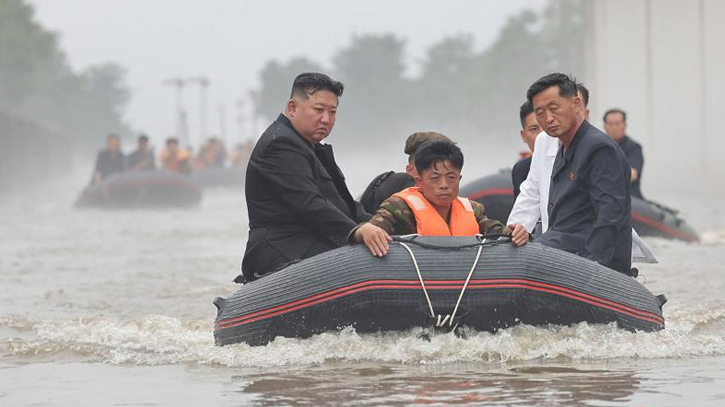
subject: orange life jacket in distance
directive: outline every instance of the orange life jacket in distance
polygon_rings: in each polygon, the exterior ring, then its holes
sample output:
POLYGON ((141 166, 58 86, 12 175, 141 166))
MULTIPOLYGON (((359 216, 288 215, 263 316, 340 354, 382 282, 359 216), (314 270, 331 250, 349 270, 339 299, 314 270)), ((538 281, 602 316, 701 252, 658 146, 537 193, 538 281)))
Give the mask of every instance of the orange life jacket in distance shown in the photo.
POLYGON ((428 200, 423 196, 418 187, 411 187, 392 195, 403 198, 414 214, 417 224, 417 233, 422 236, 474 236, 479 233, 479 225, 476 219, 474 211, 470 202, 467 198, 457 197, 452 203, 450 218, 450 225, 444 220, 428 200))

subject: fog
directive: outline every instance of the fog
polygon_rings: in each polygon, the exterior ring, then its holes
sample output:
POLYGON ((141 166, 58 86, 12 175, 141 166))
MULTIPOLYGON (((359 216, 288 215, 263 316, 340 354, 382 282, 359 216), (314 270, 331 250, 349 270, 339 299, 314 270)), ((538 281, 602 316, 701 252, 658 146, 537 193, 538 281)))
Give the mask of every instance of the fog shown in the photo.
MULTIPOLYGON (((35 22, 42 31, 55 33, 57 51, 69 72, 94 85, 83 100, 72 89, 62 93, 39 72, 27 79, 27 62, 4 64, 6 81, 47 87, 47 96, 33 94, 15 108, 11 91, 0 102, 0 109, 72 140, 57 149, 77 151, 78 164, 89 166, 94 150, 102 147, 105 134, 120 133, 128 150, 139 132, 147 133, 158 148, 168 136, 176 135, 196 148, 207 136, 221 136, 228 145, 256 138, 282 108, 297 67, 315 67, 347 83, 336 130, 329 139, 343 158, 351 148, 371 151, 370 159, 342 168, 364 178, 399 164, 401 143, 412 131, 437 130, 455 137, 469 157, 467 171, 475 177, 512 164, 524 146, 518 138, 517 109, 530 82, 554 69, 570 73, 587 84, 592 92, 592 123, 601 127, 601 112, 615 105, 630 112, 630 135, 645 144, 645 157, 650 167, 648 184, 657 189, 669 186, 656 176, 682 155, 675 133, 696 133, 697 145, 686 145, 688 165, 678 183, 696 178, 719 182, 711 173, 724 171, 716 153, 724 147, 716 133, 715 118, 722 113, 722 82, 714 75, 721 70, 723 45, 714 22, 723 8, 712 0, 689 4, 640 1, 629 7, 627 2, 599 2, 527 0, 504 2, 457 1, 443 6, 433 1, 372 2, 345 4, 323 0, 311 4, 292 1, 155 1, 31 0, 35 22), (692 99, 689 124, 667 126, 667 110, 671 108, 665 88, 676 75, 690 75, 679 92, 692 99), (680 67, 669 56, 673 47, 690 55, 680 67), (176 78, 187 80, 180 93, 167 80, 176 78), (667 39, 670 22, 681 35, 667 39), (206 88, 191 78, 209 81, 206 88), (179 121, 178 107, 184 112, 185 121, 179 121), (701 89, 690 97, 686 89, 701 89)), ((19 151, 32 158, 33 144, 26 136, 19 151)))
MULTIPOLYGON (((720 405, 725 378, 725 310, 722 256, 725 243, 725 164, 719 119, 725 116, 725 2, 720 0, 411 0, 346 2, 327 0, 0 0, 0 288, 0 384, 0 405, 418 405, 422 404, 457 405, 485 401, 522 405, 720 405), (590 89, 590 123, 602 129, 602 114, 613 106, 627 111, 627 134, 643 146, 645 165, 642 178, 643 212, 632 211, 633 225, 660 263, 637 263, 638 281, 654 294, 667 294, 666 329, 656 333, 626 332, 615 325, 519 326, 458 336, 431 330, 361 334, 347 328, 306 339, 280 338, 267 347, 214 346, 214 298, 233 295, 250 229, 244 185, 249 148, 284 107, 295 75, 311 70, 324 72, 345 84, 334 129, 328 138, 352 195, 358 198, 373 177, 385 171, 405 169, 404 141, 414 131, 439 131, 456 141, 465 155, 462 185, 512 167, 526 149, 520 137, 519 108, 530 84, 550 72, 568 72, 590 89), (132 153, 141 134, 149 135, 152 152, 138 155, 136 164, 104 149, 111 134, 118 136, 124 154, 132 153), (139 171, 154 163, 159 169, 168 137, 179 137, 180 148, 166 170, 139 171), (96 183, 95 159, 103 152, 107 167, 138 167, 96 183), (217 137, 226 145, 226 157, 211 139, 217 137)), ((508 173, 487 189, 493 198, 511 199, 508 173)), ((537 268, 514 250, 511 260, 533 273, 537 268)), ((585 290, 591 304, 608 303, 585 290)), ((603 305, 602 314, 628 308, 603 305)), ((431 265, 420 263, 418 276, 426 275, 431 265)))
MULTIPOLYGON (((161 86, 162 79, 178 76, 185 77, 202 75, 209 78, 209 131, 219 134, 218 108, 227 109, 227 129, 231 136, 249 137, 253 127, 248 121, 241 132, 235 122, 235 101, 248 98, 247 92, 259 87, 259 71, 271 60, 286 61, 294 57, 307 57, 329 67, 334 52, 346 45, 354 34, 393 33, 406 40, 406 75, 416 76, 427 48, 447 36, 468 33, 475 37, 476 47, 485 47, 496 38, 507 17, 525 8, 539 10, 546 3, 542 0, 520 0, 501 2, 457 1, 442 7, 440 2, 427 0, 353 2, 344 4, 330 0, 317 0, 313 2, 283 1, 239 1, 221 0, 199 1, 190 0, 118 1, 71 0, 59 2, 54 0, 33 0, 41 23, 60 34, 61 43, 73 67, 79 70, 91 64, 112 61, 120 64, 127 69, 127 80, 133 95, 124 115, 134 128, 148 133, 160 141, 175 131, 174 100, 173 90, 161 86)), ((184 103, 189 112, 189 129, 198 129, 198 88, 185 90, 184 103)), ((279 109, 283 108, 284 100, 279 100, 279 109)))

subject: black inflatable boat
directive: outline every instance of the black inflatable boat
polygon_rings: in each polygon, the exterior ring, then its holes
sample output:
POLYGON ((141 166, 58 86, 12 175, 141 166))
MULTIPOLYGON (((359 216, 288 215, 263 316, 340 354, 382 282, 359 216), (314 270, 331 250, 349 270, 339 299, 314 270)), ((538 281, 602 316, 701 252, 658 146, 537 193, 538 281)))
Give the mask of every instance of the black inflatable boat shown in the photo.
MULTIPOLYGON (((699 240, 698 236, 694 229, 679 216, 677 211, 654 202, 632 197, 632 217, 633 227, 640 236, 651 236, 695 242, 699 240)), ((511 170, 502 170, 497 173, 473 181, 460 189, 460 194, 483 204, 489 217, 505 222, 508 218, 514 204, 511 170)))
POLYGON ((170 207, 187 206, 198 204, 201 199, 201 191, 197 184, 187 176, 161 169, 146 171, 129 171, 112 175, 99 184, 90 186, 84 190, 76 202, 77 207, 125 208, 150 207, 170 207))
POLYGON ((585 321, 595 324, 617 323, 621 328, 632 331, 655 331, 663 329, 665 324, 661 309, 666 300, 663 295, 656 297, 634 279, 577 256, 533 243, 516 248, 506 239, 480 241, 480 237, 411 237, 392 242, 389 253, 382 259, 373 257, 363 245, 347 246, 307 259, 261 279, 244 285, 229 298, 217 298, 214 302, 218 310, 214 332, 216 345, 244 342, 253 345, 263 345, 278 337, 303 338, 319 333, 351 326, 361 333, 404 330, 416 327, 438 326, 449 329, 465 326, 475 330, 492 331, 521 323, 539 326, 550 324, 574 324, 585 321))

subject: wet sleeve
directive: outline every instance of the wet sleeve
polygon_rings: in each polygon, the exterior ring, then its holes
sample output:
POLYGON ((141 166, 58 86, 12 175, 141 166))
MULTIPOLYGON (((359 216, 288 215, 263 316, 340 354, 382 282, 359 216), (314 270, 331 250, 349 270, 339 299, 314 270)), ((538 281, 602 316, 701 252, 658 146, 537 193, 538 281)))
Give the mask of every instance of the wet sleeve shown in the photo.
POLYGON ((516 197, 515 202, 506 224, 521 224, 531 233, 534 229, 541 215, 540 205, 539 182, 538 176, 539 174, 538 166, 542 165, 540 157, 542 153, 537 153, 538 149, 536 149, 532 157, 531 166, 528 175, 525 180, 521 183, 519 195, 516 197))
POLYGON ((619 153, 613 148, 604 148, 597 149, 590 157, 589 175, 590 181, 589 196, 597 216, 590 234, 587 238, 585 244, 590 259, 602 264, 610 264, 614 255, 617 244, 616 238, 623 229, 629 226, 630 220, 630 207, 627 187, 629 183, 629 177, 623 173, 619 153))
POLYGON ((403 235, 416 233, 416 229, 414 219, 414 215, 407 205, 404 200, 398 197, 390 197, 383 202, 373 216, 370 222, 371 223, 382 228, 390 235, 403 235))
POLYGON ((496 233, 503 234, 509 234, 510 232, 507 226, 503 225, 500 221, 491 219, 486 216, 485 211, 485 206, 475 201, 471 201, 477 221, 479 225, 479 232, 482 234, 496 233))

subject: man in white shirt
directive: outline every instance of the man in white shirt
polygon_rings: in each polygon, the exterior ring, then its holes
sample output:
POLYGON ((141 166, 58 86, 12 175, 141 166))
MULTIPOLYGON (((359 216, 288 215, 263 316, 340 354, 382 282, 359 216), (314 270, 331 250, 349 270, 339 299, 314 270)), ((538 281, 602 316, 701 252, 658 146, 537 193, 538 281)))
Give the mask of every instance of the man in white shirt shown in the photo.
MULTIPOLYGON (((520 191, 509 216, 507 224, 522 224, 532 234, 540 218, 542 234, 548 230, 549 216, 548 207, 550 183, 554 162, 560 146, 558 138, 549 136, 543 131, 536 136, 530 170, 528 176, 520 187, 520 191)), ((657 261, 651 250, 632 228, 632 262, 656 263, 657 261)), ((577 84, 577 88, 584 105, 583 115, 584 120, 588 120, 590 111, 588 107, 589 97, 589 91, 581 84, 577 84)))

